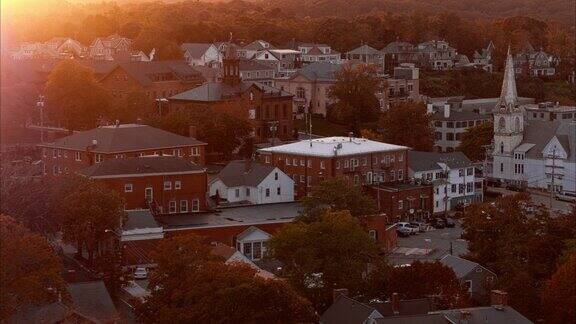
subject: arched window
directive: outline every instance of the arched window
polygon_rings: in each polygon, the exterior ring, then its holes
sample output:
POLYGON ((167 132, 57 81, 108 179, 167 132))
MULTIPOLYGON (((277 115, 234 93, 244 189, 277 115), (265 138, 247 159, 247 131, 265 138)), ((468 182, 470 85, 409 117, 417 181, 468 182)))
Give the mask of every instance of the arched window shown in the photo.
POLYGON ((504 117, 500 117, 499 121, 498 122, 498 129, 500 130, 504 130, 506 127, 506 122, 504 117))
POLYGON ((504 144, 502 141, 500 144, 500 153, 504 153, 504 144))
POLYGON ((515 119, 515 130, 516 132, 520 132, 521 130, 521 122, 519 117, 517 116, 515 119))

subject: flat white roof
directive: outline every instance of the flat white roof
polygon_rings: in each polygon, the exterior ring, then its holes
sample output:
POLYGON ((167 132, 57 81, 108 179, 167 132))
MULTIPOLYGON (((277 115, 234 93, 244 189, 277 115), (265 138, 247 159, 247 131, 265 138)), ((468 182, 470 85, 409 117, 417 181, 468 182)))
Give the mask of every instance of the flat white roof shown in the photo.
POLYGON ((300 51, 289 49, 270 49, 271 53, 272 52, 283 54, 299 54, 300 52, 300 51))
POLYGON ((338 137, 326 137, 309 140, 304 140, 297 142, 283 145, 260 149, 259 152, 269 152, 299 155, 324 157, 357 155, 378 152, 383 152, 403 150, 408 150, 408 147, 374 141, 362 138, 338 137))

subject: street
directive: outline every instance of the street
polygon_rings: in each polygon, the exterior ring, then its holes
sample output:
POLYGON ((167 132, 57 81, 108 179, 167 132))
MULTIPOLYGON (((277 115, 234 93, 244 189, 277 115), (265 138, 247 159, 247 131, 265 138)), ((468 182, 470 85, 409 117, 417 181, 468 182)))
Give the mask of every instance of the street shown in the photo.
MULTIPOLYGON (((529 190, 528 193, 535 204, 541 204, 548 207, 550 201, 548 193, 533 190, 529 190)), ((567 202, 554 199, 552 201, 552 210, 558 212, 564 213, 568 213, 573 209, 574 204, 567 202)), ((504 188, 496 187, 489 187, 488 189, 489 191, 501 193, 504 196, 517 194, 519 192, 509 190, 504 188)))

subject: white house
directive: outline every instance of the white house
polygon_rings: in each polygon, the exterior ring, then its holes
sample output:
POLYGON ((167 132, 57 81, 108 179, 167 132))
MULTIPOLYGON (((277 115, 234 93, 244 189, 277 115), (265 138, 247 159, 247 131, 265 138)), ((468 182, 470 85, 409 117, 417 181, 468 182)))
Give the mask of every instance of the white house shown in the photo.
POLYGON ((251 226, 238 235, 236 239, 236 250, 240 252, 247 258, 252 261, 260 260, 265 256, 266 250, 266 245, 271 236, 271 235, 264 231, 254 226, 251 226))
POLYGON ((222 57, 221 58, 220 52, 217 46, 213 44, 209 43, 184 43, 180 46, 183 53, 184 58, 189 65, 194 66, 199 66, 218 67, 220 66, 222 57))
POLYGON ((409 167, 409 176, 419 181, 433 184, 434 199, 433 208, 433 213, 441 213, 447 210, 452 210, 459 204, 467 205, 474 202, 479 202, 483 201, 482 180, 475 177, 474 167, 472 163, 462 152, 440 153, 409 151, 408 155, 409 167))
POLYGON ((209 193, 211 197, 216 197, 220 204, 264 204, 286 202, 294 201, 294 181, 278 168, 249 160, 245 161, 231 161, 209 184, 209 193))

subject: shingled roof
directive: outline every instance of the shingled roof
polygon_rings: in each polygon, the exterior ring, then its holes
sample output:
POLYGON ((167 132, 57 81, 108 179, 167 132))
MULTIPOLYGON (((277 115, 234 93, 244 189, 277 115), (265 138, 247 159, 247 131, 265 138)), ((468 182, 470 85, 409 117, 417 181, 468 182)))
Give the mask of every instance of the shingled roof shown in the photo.
POLYGON ((255 82, 245 82, 243 81, 236 85, 231 85, 221 82, 207 82, 200 86, 175 95, 169 98, 171 100, 194 101, 200 101, 204 102, 209 101, 218 101, 239 95, 254 86, 263 91, 267 95, 282 97, 292 97, 293 95, 285 91, 255 82))
POLYGON ((314 62, 300 69, 292 78, 294 78, 301 75, 312 81, 335 81, 336 79, 335 73, 340 69, 340 65, 330 63, 326 62, 314 62))
POLYGON ((171 173, 175 174, 204 172, 204 168, 193 163, 183 158, 172 156, 145 156, 143 157, 121 159, 114 159, 106 160, 79 171, 79 173, 89 177, 104 177, 118 175, 137 175, 156 174, 160 173, 164 174, 171 173))
POLYGON ((551 140, 555 137, 557 137, 564 150, 567 152, 569 161, 576 161, 576 137, 573 135, 576 134, 576 123, 563 121, 545 121, 531 120, 525 124, 523 144, 527 143, 534 144, 527 152, 526 156, 535 159, 542 159, 542 151, 551 140))
POLYGON ((181 46, 181 50, 189 53, 189 55, 195 58, 199 58, 214 44, 210 43, 183 43, 181 46))
POLYGON ((154 81, 152 77, 154 75, 168 73, 175 75, 175 77, 183 81, 191 81, 196 79, 201 81, 204 79, 201 73, 197 71, 189 65, 184 60, 168 60, 164 61, 135 61, 118 63, 117 67, 122 69, 143 86, 150 86, 154 81))
POLYGON ((370 316, 375 312, 374 318, 381 318, 382 316, 375 308, 362 303, 341 294, 337 299, 322 315, 320 319, 320 323, 325 324, 339 324, 366 323, 370 316))
POLYGON ((247 186, 254 187, 261 183, 275 168, 274 166, 256 162, 248 162, 241 160, 232 161, 222 169, 215 179, 221 180, 226 186, 231 187, 247 186))
POLYGON ((193 138, 179 135, 146 125, 134 124, 124 124, 115 126, 102 126, 86 131, 79 132, 74 134, 57 140, 53 143, 38 145, 43 147, 85 151, 88 146, 93 152, 102 153, 112 153, 171 148, 187 146, 197 146, 206 144, 193 138), (95 146, 93 141, 96 141, 95 146))
POLYGON ((445 164, 451 168, 460 168, 472 166, 472 162, 468 159, 464 153, 460 152, 439 153, 415 151, 409 151, 408 154, 409 168, 416 172, 421 171, 439 170, 443 169, 439 163, 445 164))

